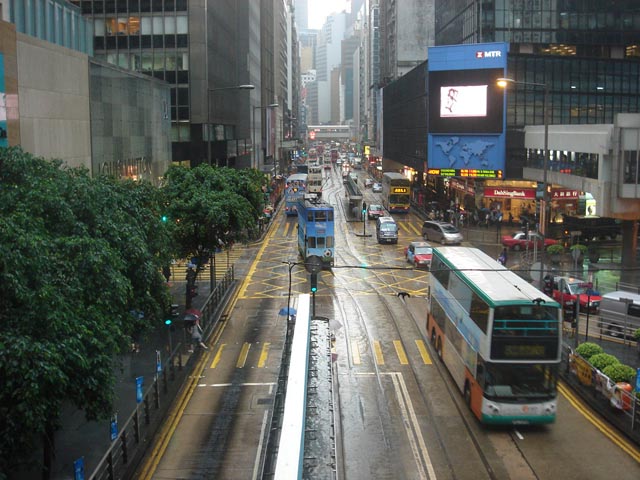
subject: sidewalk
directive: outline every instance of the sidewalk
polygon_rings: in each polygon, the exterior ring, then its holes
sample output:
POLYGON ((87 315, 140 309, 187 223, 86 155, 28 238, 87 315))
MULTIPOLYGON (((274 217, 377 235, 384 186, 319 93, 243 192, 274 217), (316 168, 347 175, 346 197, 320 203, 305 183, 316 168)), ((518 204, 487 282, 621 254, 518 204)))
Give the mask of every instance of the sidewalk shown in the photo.
MULTIPOLYGON (((68 406, 63 409, 60 420, 60 429, 56 432, 55 443, 55 456, 51 478, 55 480, 66 480, 74 478, 74 461, 84 456, 85 474, 87 478, 93 471, 111 444, 111 428, 110 421, 90 422, 85 421, 84 411, 68 406)), ((150 385, 156 372, 156 351, 160 352, 162 363, 168 357, 169 347, 169 329, 163 325, 141 340, 139 353, 129 352, 119 357, 119 369, 116 373, 114 395, 118 426, 123 425, 137 407, 136 394, 136 378, 143 376, 145 387, 150 385)), ((185 309, 185 297, 186 279, 177 279, 169 284, 174 304, 178 304, 178 315, 173 318, 177 324, 174 332, 171 332, 173 346, 180 342, 191 341, 180 326, 185 309)), ((38 480, 42 478, 40 470, 43 456, 42 449, 38 448, 34 453, 32 470, 11 473, 9 479, 38 480)), ((197 280, 199 292, 192 302, 194 308, 201 309, 209 294, 209 273, 206 269, 197 280)), ((184 353, 187 358, 190 354, 184 348, 184 353)), ((218 269, 218 275, 225 273, 218 269)))

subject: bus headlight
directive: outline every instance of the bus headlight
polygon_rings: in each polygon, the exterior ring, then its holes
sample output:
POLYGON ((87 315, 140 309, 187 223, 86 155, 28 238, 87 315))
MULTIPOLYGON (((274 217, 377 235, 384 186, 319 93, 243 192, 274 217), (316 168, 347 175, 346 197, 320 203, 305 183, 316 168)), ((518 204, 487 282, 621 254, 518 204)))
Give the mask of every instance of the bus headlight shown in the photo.
POLYGON ((327 257, 331 257, 332 255, 332 253, 330 249, 326 249, 324 252, 324 256, 327 257))

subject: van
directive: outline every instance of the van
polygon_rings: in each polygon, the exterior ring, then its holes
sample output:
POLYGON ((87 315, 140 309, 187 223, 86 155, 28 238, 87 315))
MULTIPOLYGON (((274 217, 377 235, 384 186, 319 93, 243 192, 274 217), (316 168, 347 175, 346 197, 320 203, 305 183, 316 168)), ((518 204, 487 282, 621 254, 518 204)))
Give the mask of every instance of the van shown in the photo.
POLYGON ((462 235, 458 229, 452 224, 445 222, 428 220, 423 223, 422 230, 422 235, 425 240, 438 242, 442 244, 449 244, 453 245, 460 244, 463 239, 462 235))
POLYGON ((600 316, 598 324, 602 334, 613 337, 620 338, 629 337, 633 338, 633 334, 636 329, 640 328, 640 295, 636 293, 624 291, 615 291, 602 295, 600 306, 600 316))
POLYGON ((398 229, 397 225, 395 221, 392 217, 387 216, 377 217, 376 224, 376 235, 378 243, 391 243, 398 244, 398 229))

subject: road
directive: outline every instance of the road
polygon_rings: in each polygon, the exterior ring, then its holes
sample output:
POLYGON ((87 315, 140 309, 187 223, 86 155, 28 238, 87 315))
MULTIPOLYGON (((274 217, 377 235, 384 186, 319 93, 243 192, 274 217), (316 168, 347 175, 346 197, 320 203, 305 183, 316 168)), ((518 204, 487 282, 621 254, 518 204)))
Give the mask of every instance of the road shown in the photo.
MULTIPOLYGON (((319 275, 315 314, 329 318, 335 335, 334 389, 336 393, 337 478, 358 479, 503 479, 609 478, 614 471, 617 479, 640 479, 640 451, 598 420, 569 390, 560 385, 558 423, 547 427, 487 428, 479 425, 464 406, 462 397, 423 336, 429 278, 427 272, 413 270, 404 258, 403 247, 420 236, 421 219, 414 215, 395 216, 400 228, 399 245, 377 245, 372 222, 346 222, 343 185, 338 171, 326 180, 323 196, 336 206, 336 267, 319 275), (412 296, 403 300, 397 293, 407 292, 412 296)), ((256 257, 228 313, 228 320, 211 340, 211 346, 160 435, 140 473, 140 478, 169 479, 215 478, 222 479, 258 479, 286 329, 285 317, 277 314, 286 305, 289 291, 294 307, 297 294, 309 292, 308 274, 297 261, 295 220, 279 215, 262 245, 250 253, 256 257)), ((379 195, 365 190, 365 201, 378 203, 379 195)))

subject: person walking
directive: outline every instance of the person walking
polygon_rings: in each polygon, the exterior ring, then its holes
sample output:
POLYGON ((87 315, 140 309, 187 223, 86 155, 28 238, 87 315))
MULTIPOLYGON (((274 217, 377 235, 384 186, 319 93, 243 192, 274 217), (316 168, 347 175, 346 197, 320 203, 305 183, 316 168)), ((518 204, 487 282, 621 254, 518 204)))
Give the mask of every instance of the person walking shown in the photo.
POLYGON ((208 351, 208 346, 203 342, 202 337, 203 331, 198 317, 191 327, 191 335, 192 339, 191 346, 189 352, 193 352, 196 346, 199 346, 204 349, 208 351))
POLYGON ((508 258, 508 255, 506 247, 505 249, 504 247, 497 260, 497 261, 504 266, 506 266, 508 258))

